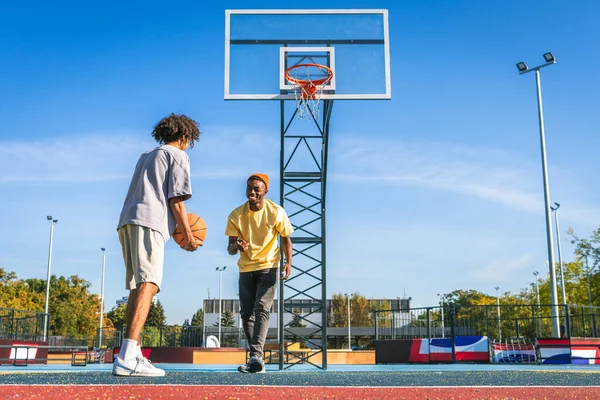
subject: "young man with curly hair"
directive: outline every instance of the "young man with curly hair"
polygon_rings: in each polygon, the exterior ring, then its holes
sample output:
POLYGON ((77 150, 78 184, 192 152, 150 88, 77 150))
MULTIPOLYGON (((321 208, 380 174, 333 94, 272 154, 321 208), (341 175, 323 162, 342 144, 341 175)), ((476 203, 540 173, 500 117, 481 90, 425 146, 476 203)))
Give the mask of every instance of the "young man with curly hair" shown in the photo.
POLYGON ((279 264, 282 255, 277 242, 281 236, 282 250, 285 259, 280 278, 287 279, 291 273, 292 259, 292 241, 290 237, 294 230, 287 215, 283 208, 265 197, 268 192, 268 174, 256 173, 249 177, 246 183, 246 196, 248 201, 231 212, 228 217, 225 235, 229 236, 227 250, 230 255, 240 254, 238 263, 239 271, 239 294, 243 326, 250 352, 249 363, 239 366, 238 371, 244 373, 264 373, 263 349, 269 328, 270 310, 273 304, 279 264))
POLYGON ((200 132, 197 122, 184 115, 171 114, 160 121, 154 128, 152 135, 160 146, 141 155, 137 163, 120 216, 117 229, 126 269, 126 289, 130 290, 125 316, 126 322, 126 332, 119 354, 115 357, 112 373, 118 376, 165 376, 165 371, 155 367, 142 355, 140 345, 140 336, 150 308, 153 297, 159 292, 163 276, 164 250, 165 245, 177 225, 181 226, 184 234, 180 247, 188 251, 194 251, 204 243, 193 237, 188 221, 186 208, 184 202, 192 196, 190 172, 190 160, 185 151, 193 146, 195 141, 199 141, 200 132))

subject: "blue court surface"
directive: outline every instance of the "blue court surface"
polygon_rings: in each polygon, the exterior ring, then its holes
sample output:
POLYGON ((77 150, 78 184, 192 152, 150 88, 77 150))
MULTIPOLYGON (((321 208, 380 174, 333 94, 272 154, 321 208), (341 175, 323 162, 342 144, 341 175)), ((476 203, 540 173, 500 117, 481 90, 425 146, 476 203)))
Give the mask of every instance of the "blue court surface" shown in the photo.
POLYGON ((59 365, 0 366, 0 383, 21 385, 28 384, 80 385, 111 384, 196 385, 241 385, 328 386, 361 387, 455 386, 596 386, 600 385, 600 368, 596 365, 529 365, 517 364, 495 365, 484 364, 370 365, 330 365, 326 371, 307 365, 297 365, 287 370, 279 370, 278 365, 267 365, 266 374, 244 374, 237 372, 237 366, 231 365, 165 364, 155 364, 167 371, 166 377, 156 378, 130 378, 116 377, 111 374, 112 364, 89 364, 84 367, 59 365))

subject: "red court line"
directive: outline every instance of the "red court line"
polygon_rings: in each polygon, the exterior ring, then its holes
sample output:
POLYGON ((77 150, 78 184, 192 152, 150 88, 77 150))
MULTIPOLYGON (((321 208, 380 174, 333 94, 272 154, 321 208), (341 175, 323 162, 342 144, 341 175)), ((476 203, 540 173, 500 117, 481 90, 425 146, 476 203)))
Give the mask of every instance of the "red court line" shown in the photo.
POLYGON ((215 386, 193 385, 0 385, 0 398, 21 399, 81 399, 177 399, 181 398, 196 399, 220 399, 237 400, 258 399, 262 400, 303 399, 337 400, 344 399, 404 399, 408 400, 423 399, 451 399, 455 400, 472 399, 498 400, 515 399, 535 400, 544 399, 570 399, 587 400, 600 399, 600 387, 547 387, 543 386, 525 387, 502 386, 434 387, 357 387, 271 386, 215 386))

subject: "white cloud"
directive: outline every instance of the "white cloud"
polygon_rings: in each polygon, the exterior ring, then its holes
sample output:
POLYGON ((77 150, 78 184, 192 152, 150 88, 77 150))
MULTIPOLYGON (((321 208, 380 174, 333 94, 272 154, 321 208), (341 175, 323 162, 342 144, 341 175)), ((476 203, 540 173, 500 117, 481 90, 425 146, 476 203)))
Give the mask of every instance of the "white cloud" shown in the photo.
MULTIPOLYGON (((142 152, 154 148, 156 144, 149 134, 137 132, 119 132, 97 133, 80 133, 76 136, 46 139, 35 142, 18 141, 4 142, 0 148, 0 169, 3 173, 0 177, 0 184, 17 183, 39 184, 50 183, 82 183, 125 180, 130 179, 134 163, 142 152)), ((215 127, 206 129, 200 140, 189 153, 192 163, 192 176, 210 179, 232 178, 246 175, 249 169, 257 169, 278 171, 279 151, 279 140, 276 133, 271 134, 248 128, 230 127, 215 127)))
POLYGON ((515 280, 515 276, 527 276, 529 275, 534 258, 531 254, 527 254, 515 259, 501 260, 497 260, 474 270, 470 274, 473 279, 482 282, 495 284, 505 282, 512 282, 515 280))
POLYGON ((53 182, 66 183, 117 180, 127 179, 131 171, 131 159, 139 151, 140 145, 138 136, 134 133, 128 132, 113 133, 109 134, 95 133, 35 142, 16 141, 3 143, 0 149, 0 169, 4 172, 0 177, 0 183, 44 183, 53 182))
POLYGON ((357 178, 387 184, 395 182, 435 189, 457 192, 490 200, 512 208, 536 213, 543 208, 539 194, 534 191, 537 166, 515 154, 484 147, 464 146, 424 142, 410 142, 398 140, 366 140, 347 137, 340 141, 342 151, 332 154, 332 160, 337 163, 338 172, 331 174, 332 179, 348 180, 357 178))
MULTIPOLYGON (((543 210, 539 162, 526 159, 518 153, 498 150, 491 147, 462 145, 418 140, 372 138, 366 139, 350 135, 342 135, 330 149, 329 180, 344 181, 359 179, 382 184, 400 184, 459 193, 484 199, 518 210, 540 214, 543 210)), ((51 183, 81 183, 129 180, 134 164, 141 152, 156 146, 150 135, 144 132, 125 131, 105 133, 82 133, 74 136, 43 140, 37 142, 15 141, 3 143, 0 149, 0 185, 11 183, 46 184, 51 183)), ((204 127, 200 141, 189 153, 192 163, 193 177, 215 180, 240 178, 252 170, 263 170, 276 178, 279 173, 279 132, 240 126, 215 125, 204 127)), ((560 214, 574 222, 587 224, 600 219, 600 208, 585 204, 585 197, 574 195, 573 203, 560 214)), ((559 175, 563 187, 571 185, 577 190, 577 179, 569 179, 569 171, 561 170, 559 175)))

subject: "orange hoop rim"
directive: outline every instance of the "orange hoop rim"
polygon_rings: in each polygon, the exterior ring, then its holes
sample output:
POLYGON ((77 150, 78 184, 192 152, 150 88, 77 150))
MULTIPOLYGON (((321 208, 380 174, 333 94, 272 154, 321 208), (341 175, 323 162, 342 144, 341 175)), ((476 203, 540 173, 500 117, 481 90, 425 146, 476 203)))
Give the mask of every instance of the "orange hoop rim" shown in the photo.
POLYGON ((303 64, 297 64, 290 67, 286 69, 285 73, 285 77, 288 81, 298 85, 304 87, 308 85, 312 85, 316 86, 325 84, 333 78, 333 71, 328 67, 324 65, 311 63, 307 63, 303 64), (290 74, 291 71, 302 67, 316 67, 327 72, 328 76, 324 78, 314 80, 312 79, 300 79, 292 77, 290 74))

